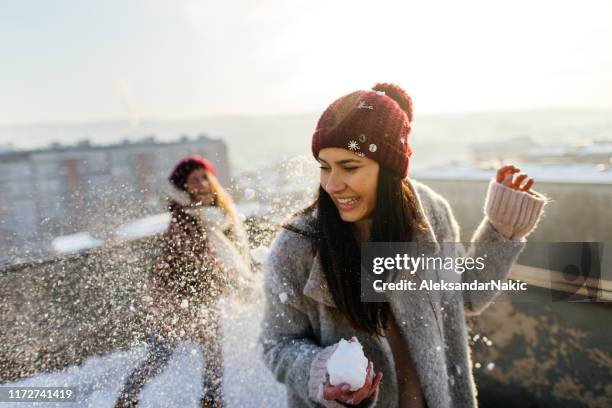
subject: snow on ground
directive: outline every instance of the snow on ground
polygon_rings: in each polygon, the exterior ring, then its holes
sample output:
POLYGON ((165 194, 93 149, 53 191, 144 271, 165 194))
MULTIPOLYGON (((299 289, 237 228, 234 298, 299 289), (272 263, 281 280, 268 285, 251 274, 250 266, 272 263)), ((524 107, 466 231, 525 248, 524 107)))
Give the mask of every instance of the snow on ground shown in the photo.
MULTIPOLYGON (((227 407, 277 407, 282 408, 286 406, 284 386, 276 382, 268 369, 264 366, 257 341, 263 309, 263 296, 259 296, 256 301, 242 305, 235 301, 223 303, 224 325, 224 347, 225 369, 223 384, 227 407)), ((59 372, 38 375, 15 382, 2 384, 2 386, 41 387, 69 386, 76 388, 77 403, 0 403, 0 407, 24 408, 29 406, 34 407, 86 407, 97 408, 112 407, 129 372, 145 358, 145 346, 140 346, 127 351, 119 351, 103 356, 89 357, 82 365, 69 367, 59 372)), ((167 367, 144 388, 141 394, 141 407, 159 408, 166 407, 196 407, 202 390, 201 377, 203 354, 198 344, 191 342, 182 342, 174 353, 167 367)))
POLYGON ((163 213, 130 221, 118 227, 115 232, 115 236, 120 239, 135 239, 150 236, 155 234, 162 233, 167 230, 171 218, 170 213, 163 213))
POLYGON ((78 233, 57 237, 52 240, 51 245, 54 251, 59 254, 65 254, 93 248, 100 246, 102 241, 91 236, 89 232, 80 232, 78 233))

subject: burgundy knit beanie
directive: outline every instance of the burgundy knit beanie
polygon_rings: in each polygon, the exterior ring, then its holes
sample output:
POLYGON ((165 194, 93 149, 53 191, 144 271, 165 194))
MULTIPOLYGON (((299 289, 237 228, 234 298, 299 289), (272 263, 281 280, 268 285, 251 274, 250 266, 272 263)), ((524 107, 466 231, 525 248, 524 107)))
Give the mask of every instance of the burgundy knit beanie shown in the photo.
POLYGON ((412 119, 412 101, 409 95, 397 85, 386 83, 378 83, 370 90, 356 91, 341 97, 335 101, 324 111, 319 120, 312 138, 312 152, 316 160, 321 149, 329 147, 337 147, 347 149, 362 157, 367 157, 386 167, 404 179, 408 174, 409 161, 412 151, 408 143, 412 119))
POLYGON ((193 156, 188 156, 179 161, 172 172, 169 177, 169 181, 180 190, 184 190, 188 175, 195 169, 201 168, 216 176, 216 169, 212 163, 198 155, 191 155, 193 156))

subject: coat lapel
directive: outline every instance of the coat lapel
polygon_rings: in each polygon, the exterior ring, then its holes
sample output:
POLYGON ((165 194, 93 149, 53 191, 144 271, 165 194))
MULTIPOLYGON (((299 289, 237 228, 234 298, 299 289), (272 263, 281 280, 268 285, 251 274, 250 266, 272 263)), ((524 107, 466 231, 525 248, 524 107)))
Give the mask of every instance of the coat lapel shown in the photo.
POLYGON ((319 255, 317 253, 313 259, 313 260, 308 279, 303 290, 303 294, 320 303, 322 303, 330 307, 336 307, 323 272, 321 266, 319 255))

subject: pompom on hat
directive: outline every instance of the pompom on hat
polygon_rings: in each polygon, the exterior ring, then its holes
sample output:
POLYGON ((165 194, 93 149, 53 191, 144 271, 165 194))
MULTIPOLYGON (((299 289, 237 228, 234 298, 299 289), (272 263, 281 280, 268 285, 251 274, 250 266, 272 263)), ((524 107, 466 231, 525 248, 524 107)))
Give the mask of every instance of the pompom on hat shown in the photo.
POLYGON ((412 154, 412 150, 408 142, 413 116, 412 101, 409 95, 398 85, 387 83, 378 83, 370 90, 362 90, 353 92, 341 97, 335 101, 324 111, 319 120, 312 138, 312 152, 316 160, 321 149, 332 147, 343 148, 353 152, 361 157, 367 157, 386 167, 403 178, 408 177, 409 160, 412 154))
POLYGON ((169 181, 176 187, 181 190, 185 190, 185 185, 188 175, 194 170, 200 168, 216 176, 216 169, 212 163, 200 156, 196 155, 192 155, 181 159, 172 172, 169 177, 169 181))

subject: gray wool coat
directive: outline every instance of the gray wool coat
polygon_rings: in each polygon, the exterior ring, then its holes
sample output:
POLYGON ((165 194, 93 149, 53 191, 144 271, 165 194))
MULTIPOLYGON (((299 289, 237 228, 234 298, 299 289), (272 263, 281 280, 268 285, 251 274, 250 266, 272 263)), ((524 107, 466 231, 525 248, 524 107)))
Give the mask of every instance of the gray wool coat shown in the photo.
MULTIPOLYGON (((266 308, 260 340, 263 346, 264 361, 277 380, 285 384, 289 407, 321 407, 309 397, 308 388, 309 372, 312 361, 323 348, 357 335, 368 358, 373 361, 375 370, 384 372, 376 403, 377 407, 398 407, 398 388, 393 357, 388 341, 385 337, 355 332, 349 323, 336 309, 310 237, 283 228, 275 239, 267 260, 265 280, 266 308)), ((466 315, 480 313, 490 302, 495 295, 490 292, 473 292, 469 295, 457 295, 434 302, 426 291, 406 294, 401 300, 391 300, 391 309, 400 328, 400 335, 408 345, 418 373, 425 400, 429 408, 457 408, 477 406, 476 392, 465 320, 466 315)), ((447 201, 427 186, 410 179, 409 184, 417 199, 419 211, 426 217, 429 229, 415 235, 414 242, 427 242, 436 245, 441 242, 460 242, 459 228, 447 201)), ((488 255, 487 279, 505 279, 526 241, 509 240, 497 232, 485 217, 473 236, 472 242, 499 243, 500 250, 488 255)), ((303 214, 290 221, 293 227, 307 231, 314 215, 303 214)), ((463 273, 463 280, 471 281, 476 278, 473 270, 463 273)))

